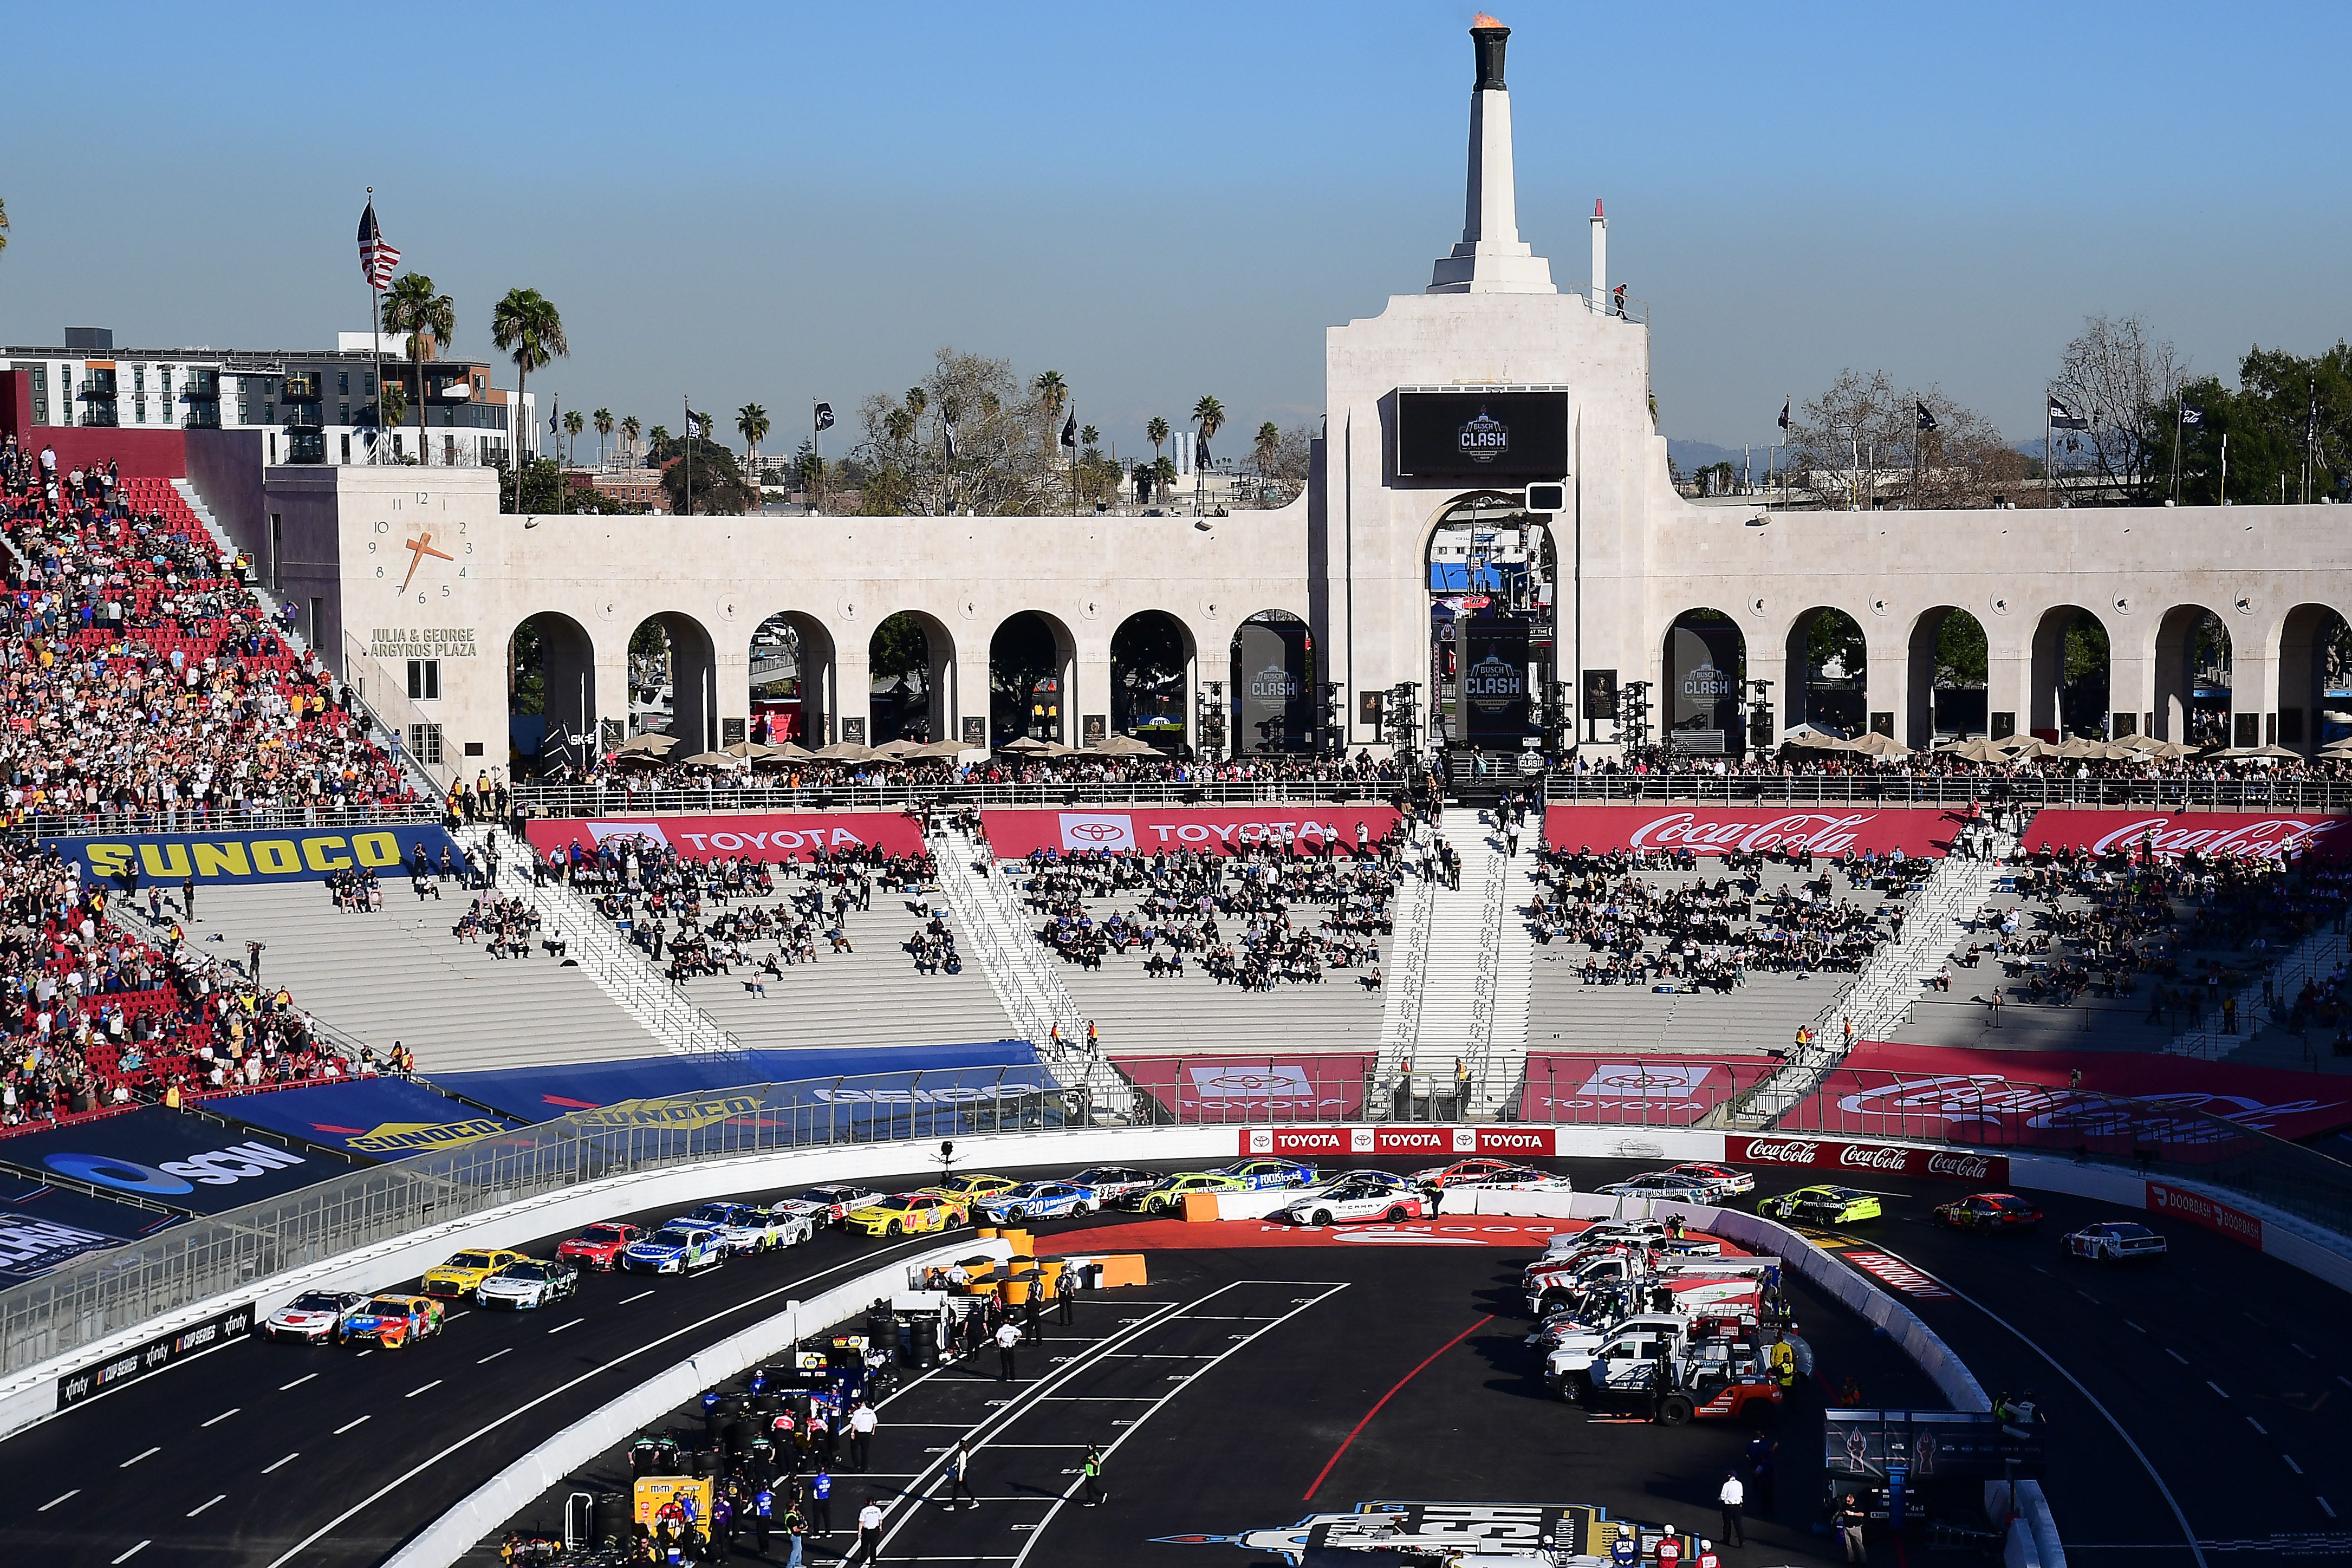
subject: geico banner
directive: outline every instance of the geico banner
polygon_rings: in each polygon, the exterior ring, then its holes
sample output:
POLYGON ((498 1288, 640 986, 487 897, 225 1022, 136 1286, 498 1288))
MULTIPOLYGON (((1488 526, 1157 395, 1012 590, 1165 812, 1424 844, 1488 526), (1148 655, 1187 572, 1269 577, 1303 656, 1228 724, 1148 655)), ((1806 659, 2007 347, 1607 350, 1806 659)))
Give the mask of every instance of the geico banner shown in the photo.
POLYGON ((1051 810, 983 810, 982 819, 991 843, 1000 857, 1017 858, 1039 851, 1069 852, 1188 851, 1237 853, 1268 843, 1287 846, 1293 852, 1319 853, 1328 846, 1338 852, 1351 849, 1360 839, 1376 843, 1393 828, 1399 813, 1388 807, 1306 805, 1193 809, 1051 810))
POLYGON ((1660 806, 1552 806, 1545 811, 1545 842, 1557 850, 1689 852, 1700 855, 1811 852, 1817 856, 1901 851, 1907 856, 1941 856, 1948 850, 1960 820, 1957 814, 1929 808, 1660 806))
POLYGON ((926 849, 918 821, 890 810, 734 815, 681 815, 534 820, 526 824, 526 838, 541 857, 577 845, 583 853, 608 841, 636 839, 666 846, 683 859, 699 861, 739 858, 772 862, 858 854, 872 848, 895 856, 922 855, 926 849))
POLYGON ((2263 1222, 2260 1218, 2193 1191, 2156 1181, 2147 1182, 2146 1206, 2148 1212, 2176 1216, 2254 1249, 2263 1249, 2264 1238, 2263 1222))
POLYGON ((2024 850, 2085 849, 2100 854, 2117 852, 2175 859, 2190 854, 2272 860, 2303 852, 2335 861, 2352 853, 2352 831, 2344 829, 2347 817, 2323 813, 2250 813, 2079 810, 2057 809, 2038 812, 2021 841, 2024 850))
POLYGON ((420 844, 436 869, 445 850, 458 861, 457 846, 438 825, 403 825, 369 829, 315 829, 163 835, 76 837, 46 841, 63 856, 79 862, 89 878, 107 883, 136 875, 145 883, 251 883, 266 881, 320 880, 339 872, 374 870, 389 874, 410 862, 420 844))
POLYGON ((1901 1145, 1769 1134, 1760 1136, 1732 1136, 1726 1139, 1726 1160, 1730 1163, 1787 1167, 1831 1169, 1856 1175, 1932 1176, 2001 1187, 2009 1183, 2009 1161, 2005 1155, 1968 1150, 1938 1150, 1901 1145))
POLYGON ((1347 1155, 1427 1155, 1437 1161, 1478 1155, 1520 1158, 1550 1156, 1556 1148, 1552 1128, 1512 1126, 1384 1125, 1376 1126, 1256 1126, 1239 1129, 1238 1153, 1298 1158, 1347 1155))

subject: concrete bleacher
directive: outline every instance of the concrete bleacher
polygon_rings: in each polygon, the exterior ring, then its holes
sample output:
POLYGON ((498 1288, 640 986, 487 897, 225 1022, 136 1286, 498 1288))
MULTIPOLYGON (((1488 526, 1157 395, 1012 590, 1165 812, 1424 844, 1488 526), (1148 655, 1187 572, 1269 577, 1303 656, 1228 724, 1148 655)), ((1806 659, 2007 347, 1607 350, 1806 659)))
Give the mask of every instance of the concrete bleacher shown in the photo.
POLYGON ((426 1076, 478 1069, 640 1057, 663 1053, 663 1046, 604 993, 585 970, 543 956, 492 960, 480 945, 456 941, 450 931, 471 897, 451 883, 444 897, 418 903, 404 875, 384 881, 384 909, 375 914, 339 914, 321 882, 200 889, 196 917, 184 926, 196 950, 243 966, 248 939, 264 943, 260 978, 272 988, 283 984, 303 1009, 336 1031, 384 1052, 399 1040, 416 1055, 418 1071, 426 1076))
MULTIPOLYGON (((1789 1049, 1799 1029, 1811 1022, 1856 975, 1847 970, 1821 970, 1806 975, 1756 969, 1730 991, 1696 990, 1654 991, 1647 985, 1585 985, 1580 974, 1591 951, 1580 942, 1559 938, 1535 944, 1528 1043, 1530 1051, 1658 1052, 1710 1056, 1756 1054, 1789 1049)), ((1696 871, 1643 869, 1633 874, 1663 891, 1722 880, 1727 873, 1717 862, 1702 859, 1696 871)), ((1792 891, 1809 878, 1785 866, 1769 862, 1761 871, 1758 902, 1778 891, 1792 891)), ((1843 876, 1833 876, 1833 897, 1868 908, 1910 907, 1910 898, 1890 901, 1874 891, 1848 889, 1843 876)), ((1816 879, 1827 863, 1816 862, 1816 879)))

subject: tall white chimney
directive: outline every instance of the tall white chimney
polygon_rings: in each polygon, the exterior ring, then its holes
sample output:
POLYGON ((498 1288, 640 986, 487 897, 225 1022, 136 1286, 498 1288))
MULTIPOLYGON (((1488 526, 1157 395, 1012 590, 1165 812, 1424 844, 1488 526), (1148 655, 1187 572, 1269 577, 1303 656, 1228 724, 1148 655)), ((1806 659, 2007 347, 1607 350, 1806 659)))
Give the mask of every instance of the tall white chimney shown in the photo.
POLYGON ((1609 308, 1607 276, 1607 225, 1601 200, 1596 197, 1595 210, 1591 219, 1591 276, 1592 307, 1605 314, 1609 308))
POLYGON ((1476 68, 1471 109, 1465 226, 1462 242, 1434 265, 1429 293, 1555 293, 1548 263, 1519 238, 1517 224, 1509 99, 1504 78, 1505 47, 1510 29, 1483 12, 1475 18, 1471 28, 1476 68))

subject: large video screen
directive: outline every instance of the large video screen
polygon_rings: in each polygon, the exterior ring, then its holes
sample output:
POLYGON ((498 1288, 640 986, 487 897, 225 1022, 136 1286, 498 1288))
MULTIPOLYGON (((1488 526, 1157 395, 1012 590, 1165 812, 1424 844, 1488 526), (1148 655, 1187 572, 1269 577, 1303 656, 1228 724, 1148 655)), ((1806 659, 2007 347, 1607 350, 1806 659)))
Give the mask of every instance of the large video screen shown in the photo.
POLYGON ((1402 478, 1493 481, 1559 480, 1569 473, 1568 395, 1563 392, 1398 392, 1397 474, 1402 478))

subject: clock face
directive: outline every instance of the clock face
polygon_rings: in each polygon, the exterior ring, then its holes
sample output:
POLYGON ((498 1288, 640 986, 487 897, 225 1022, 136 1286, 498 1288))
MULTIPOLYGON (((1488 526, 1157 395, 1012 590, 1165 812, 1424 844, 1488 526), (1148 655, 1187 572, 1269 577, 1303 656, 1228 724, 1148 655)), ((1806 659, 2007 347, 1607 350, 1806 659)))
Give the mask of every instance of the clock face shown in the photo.
POLYGON ((457 583, 470 578, 475 546, 468 537, 468 522, 444 520, 436 524, 375 521, 367 549, 372 559, 371 574, 395 602, 410 606, 428 606, 453 597, 457 583))

